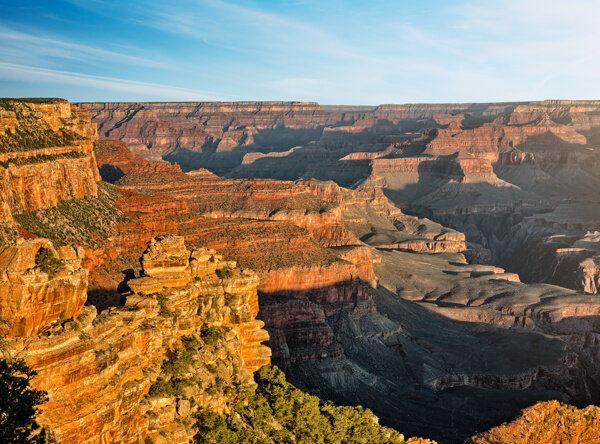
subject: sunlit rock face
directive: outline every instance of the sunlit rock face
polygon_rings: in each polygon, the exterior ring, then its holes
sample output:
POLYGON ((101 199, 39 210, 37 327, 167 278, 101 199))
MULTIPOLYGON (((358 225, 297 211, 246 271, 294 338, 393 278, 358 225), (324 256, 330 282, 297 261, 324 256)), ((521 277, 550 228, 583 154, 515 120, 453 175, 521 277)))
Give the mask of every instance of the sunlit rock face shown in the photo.
POLYGON ((87 296, 88 281, 88 270, 80 266, 83 255, 82 249, 75 250, 70 247, 62 247, 57 251, 50 241, 43 239, 28 240, 20 239, 13 245, 1 247, 0 256, 0 332, 11 337, 22 337, 35 335, 41 330, 54 322, 75 317, 80 314, 87 296), (45 251, 62 264, 54 270, 45 263, 40 263, 40 254, 45 251))
POLYGON ((0 222, 12 222, 13 214, 53 207, 62 201, 72 198, 79 198, 97 195, 97 183, 100 179, 96 166, 93 150, 93 141, 97 139, 96 125, 91 122, 88 112, 65 101, 57 99, 37 102, 5 99, 0 102, 0 186, 0 195, 2 203, 0 207, 0 222))
MULTIPOLYGON (((87 270, 76 267, 80 261, 75 250, 63 247, 57 251, 65 268, 49 280, 44 273, 31 269, 32 255, 39 246, 55 250, 49 241, 35 239, 4 250, 0 255, 7 274, 17 278, 32 276, 29 291, 35 293, 36 299, 11 290, 8 294, 20 304, 18 313, 7 320, 13 327, 4 343, 7 353, 23 357, 38 374, 34 381, 35 387, 48 392, 49 401, 43 405, 38 419, 59 442, 140 442, 148 435, 166 442, 188 442, 194 435, 194 413, 204 406, 223 412, 232 400, 224 392, 226 387, 252 382, 251 373, 270 361, 270 350, 261 344, 268 336, 261 321, 255 319, 258 310, 257 293, 258 278, 253 272, 236 268, 235 262, 226 261, 213 250, 202 249, 187 250, 183 238, 169 235, 153 238, 143 256, 141 276, 127 282, 131 290, 124 305, 98 314, 92 306, 82 307, 87 285, 87 270), (171 377, 162 364, 178 348, 187 343, 195 337, 193 356, 196 363, 187 375, 186 396, 189 402, 184 406, 171 396, 149 391, 154 381, 171 377), (203 333, 214 327, 221 333, 210 341, 203 333), (220 390, 209 390, 217 378, 220 390)), ((2 288, 3 305, 8 297, 2 288)))
MULTIPOLYGON (((384 422, 408 433, 439 438, 441 442, 461 442, 473 433, 514 418, 520 409, 545 398, 583 404, 597 398, 599 304, 595 297, 556 286, 520 283, 543 280, 576 288, 597 286, 594 267, 586 260, 595 257, 592 235, 597 219, 593 196, 597 193, 594 104, 544 103, 533 104, 433 105, 358 107, 297 106, 284 118, 290 107, 256 113, 258 105, 235 111, 244 119, 264 119, 260 129, 232 122, 232 110, 216 107, 210 112, 196 104, 202 112, 183 115, 176 104, 152 105, 164 115, 147 114, 143 105, 99 105, 95 119, 105 119, 106 131, 144 138, 134 149, 150 159, 167 159, 181 163, 150 162, 129 151, 123 141, 96 143, 101 176, 118 186, 98 185, 99 194, 111 189, 110 209, 119 215, 108 235, 81 236, 86 245, 84 264, 90 268, 96 291, 114 286, 116 308, 110 310, 135 327, 141 308, 156 298, 149 318, 166 324, 166 331, 192 331, 194 327, 172 324, 166 313, 194 312, 185 300, 169 306, 195 280, 192 259, 180 239, 157 239, 145 256, 142 275, 138 274, 138 259, 150 238, 164 232, 183 236, 188 249, 211 248, 243 267, 256 268, 260 301, 249 303, 268 328, 274 361, 285 369, 292 381, 324 398, 373 408, 384 422), (183 137, 183 128, 199 134, 188 151, 179 149, 191 140, 183 137), (217 134, 210 143, 201 132, 210 127, 217 134), (200 126, 194 119, 207 114, 212 117, 200 126), (120 285, 124 274, 134 292, 120 285), (278 129, 273 122, 290 118, 278 129), (133 112, 119 115, 121 106, 133 112), (303 179, 295 182, 269 179, 303 179)), ((163 433, 174 442, 189 438, 187 407, 172 397, 159 394, 143 399, 140 414, 132 413, 126 427, 114 422, 104 430, 118 437, 137 427, 155 440, 163 433)), ((219 378, 233 382, 241 355, 248 370, 264 361, 258 344, 249 340, 265 336, 252 322, 230 329, 218 369, 199 371, 209 387, 219 378)), ((191 387, 195 403, 225 410, 226 399, 191 387)), ((148 337, 133 332, 137 344, 164 350, 149 330, 148 337)), ((155 380, 171 378, 162 364, 150 363, 147 371, 155 380)), ((203 349, 208 363, 218 362, 211 348, 203 349)), ((98 352, 109 367, 115 357, 98 352)), ((235 300, 224 295, 230 306, 235 300)))
POLYGON ((522 415, 515 420, 473 437, 466 441, 469 444, 483 444, 505 442, 517 442, 527 444, 548 444, 558 442, 592 442, 597 441, 600 428, 600 409, 594 405, 581 409, 554 401, 546 401, 523 410, 522 415))

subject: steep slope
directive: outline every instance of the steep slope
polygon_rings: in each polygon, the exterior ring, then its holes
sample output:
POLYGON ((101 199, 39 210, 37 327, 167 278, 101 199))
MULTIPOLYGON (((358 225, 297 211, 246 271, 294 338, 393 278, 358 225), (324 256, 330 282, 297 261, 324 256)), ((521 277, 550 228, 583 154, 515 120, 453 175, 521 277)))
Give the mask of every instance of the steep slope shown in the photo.
POLYGON ((0 192, 2 204, 0 211, 0 221, 7 223, 12 222, 14 214, 56 206, 59 202, 69 199, 97 195, 96 184, 100 179, 96 166, 93 150, 93 141, 96 137, 96 127, 90 121, 88 112, 72 105, 66 101, 57 99, 40 100, 35 102, 3 98, 0 102, 0 173, 0 192))
MULTIPOLYGON (((140 442, 147 436, 161 438, 156 442, 187 442, 195 434, 193 413, 204 406, 221 412, 230 400, 223 390, 236 384, 252 382, 251 373, 269 361, 270 351, 259 343, 269 337, 254 318, 258 309, 256 290, 258 279, 251 271, 235 269, 235 263, 225 262, 214 251, 202 249, 189 252, 180 237, 164 236, 151 240, 142 260, 142 277, 128 281, 132 292, 123 306, 98 314, 92 306, 81 307, 81 288, 87 286, 87 279, 81 285, 72 281, 81 272, 65 269, 53 277, 36 267, 30 252, 43 245, 53 248, 47 241, 32 240, 13 246, 22 275, 35 276, 49 283, 43 288, 29 290, 64 305, 79 304, 76 309, 61 312, 61 316, 41 318, 29 314, 32 308, 43 309, 30 299, 24 307, 26 319, 35 325, 35 330, 17 331, 2 344, 9 354, 19 354, 38 372, 34 387, 48 392, 49 400, 42 408, 39 420, 59 442, 140 442), (170 380, 171 384, 178 383, 187 401, 177 401, 177 397, 164 395, 152 384, 165 374, 163 362, 179 347, 194 347, 193 367, 186 379, 170 380), (58 296, 52 286, 60 286, 64 291, 58 296), (219 390, 209 390, 219 379, 219 390), (65 281, 61 274, 72 276, 70 281, 65 281)), ((16 294, 3 292, 3 299, 11 300, 16 294)))
POLYGON ((102 138, 119 139, 128 143, 133 151, 150 160, 168 160, 180 163, 185 171, 206 167, 219 174, 231 173, 234 177, 267 177, 281 179, 298 179, 309 166, 319 167, 325 162, 329 163, 358 150, 355 139, 365 142, 376 138, 378 143, 384 142, 383 149, 391 142, 407 140, 406 132, 437 124, 431 120, 436 113, 470 112, 479 118, 490 120, 506 111, 514 108, 515 104, 384 105, 377 107, 357 107, 323 106, 310 102, 187 102, 183 103, 82 103, 78 105, 90 111, 102 138), (292 155, 285 157, 283 152, 307 144, 292 155), (259 153, 265 153, 266 157, 253 157, 259 153), (321 141, 313 147, 311 141, 321 141), (275 163, 270 155, 275 152, 275 163))
POLYGON ((525 409, 520 417, 513 421, 471 438, 467 443, 488 444, 512 442, 538 444, 562 442, 583 443, 596 443, 600 441, 599 431, 600 427, 600 412, 597 406, 589 406, 584 409, 579 409, 552 401, 537 404, 531 408, 525 409))
MULTIPOLYGON (((221 425, 227 420, 232 434, 254 441, 279 442, 284 438, 302 441, 314 437, 356 442, 406 443, 402 435, 379 425, 375 415, 358 407, 337 407, 329 403, 320 408, 318 398, 305 394, 288 384, 279 370, 263 366, 269 363, 270 350, 260 343, 269 337, 255 318, 258 308, 256 288, 259 280, 252 271, 236 268, 235 262, 225 261, 214 250, 200 249, 187 251, 183 238, 168 235, 152 238, 141 260, 141 276, 128 281, 129 292, 124 306, 99 313, 92 307, 79 307, 56 317, 40 319, 33 310, 42 308, 32 299, 24 307, 26 323, 35 327, 32 331, 13 330, 2 346, 4 355, 21 357, 37 372, 33 387, 48 392, 48 401, 43 404, 37 419, 56 442, 146 442, 163 443, 220 442, 224 432, 221 425), (251 375, 261 367, 257 388, 251 375), (263 417, 269 402, 272 417, 263 417)), ((56 305, 79 303, 88 281, 76 282, 83 269, 73 269, 73 249, 62 248, 57 275, 52 275, 35 263, 31 251, 55 250, 48 240, 35 239, 7 247, 12 260, 8 269, 15 274, 14 265, 18 263, 20 276, 32 276, 48 285, 30 289, 44 300, 52 298, 56 305), (56 295, 57 284, 64 291, 56 295), (72 281, 65 281, 65 276, 73 276, 72 281)), ((19 296, 3 290, 0 295, 4 301, 19 296)), ((429 440, 410 439, 408 443, 435 444, 429 440)), ((4 319, 9 325, 18 326, 24 323, 4 319)))
MULTIPOLYGON (((598 307, 594 300, 557 287, 520 285, 518 276, 493 266, 469 266, 460 252, 468 252, 470 258, 486 259, 485 251, 475 245, 467 245, 463 234, 429 221, 408 216, 387 200, 393 181, 415 182, 414 188, 398 187, 400 197, 413 189, 415 201, 439 219, 445 210, 450 217, 456 214, 455 207, 469 215, 468 208, 484 211, 514 208, 514 201, 536 200, 536 196, 500 179, 494 170, 493 158, 466 152, 451 156, 426 153, 419 157, 399 156, 413 148, 407 143, 388 150, 380 156, 351 155, 342 162, 370 162, 376 174, 358 190, 346 190, 333 183, 307 181, 296 184, 264 181, 235 181, 218 179, 202 173, 206 180, 188 176, 167 165, 152 167, 140 159, 114 162, 110 158, 125 159, 130 155, 106 152, 100 163, 117 166, 121 171, 117 182, 136 191, 174 197, 180 193, 199 212, 221 211, 220 216, 246 211, 246 216, 263 219, 272 218, 269 212, 284 202, 277 197, 282 190, 301 190, 303 186, 328 205, 321 209, 336 208, 346 229, 373 248, 370 252, 380 284, 377 290, 355 278, 306 280, 290 286, 290 276, 279 282, 277 271, 269 271, 270 283, 261 285, 260 314, 268 329, 274 362, 281 366, 295 383, 327 399, 370 406, 384 422, 414 434, 426 431, 441 442, 459 442, 475 432, 511 418, 521 409, 539 400, 552 398, 579 403, 591 402, 597 391, 593 332, 597 325, 598 307), (236 198, 229 202, 223 200, 211 201, 206 196, 221 195, 221 186, 236 198), (506 354, 517 357, 511 364, 503 358, 506 354), (451 252, 435 256, 416 252, 451 252), (271 199, 262 198, 262 193, 274 195, 271 199)), ((323 276, 323 271, 315 267, 302 276, 323 276)), ((445 116, 436 115, 436 122, 445 122, 445 116)), ((463 116, 461 122, 475 123, 463 116)))
MULTIPOLYGON (((313 110, 285 125, 312 130, 321 117, 313 117, 325 110, 335 122, 325 127, 316 142, 270 161, 284 169, 306 148, 324 153, 291 171, 303 175, 309 170, 337 180, 363 182, 360 190, 346 190, 333 183, 222 179, 204 171, 184 174, 178 166, 146 161, 127 151, 124 143, 103 142, 96 145, 102 176, 119 186, 100 184, 97 195, 61 201, 56 207, 18 214, 14 217, 24 235, 46 231, 60 244, 66 241, 85 244, 82 265, 90 267, 94 288, 89 293, 97 306, 115 305, 107 313, 115 313, 132 330, 127 343, 134 342, 142 352, 164 353, 165 361, 148 363, 155 384, 139 411, 125 400, 109 401, 106 414, 91 417, 91 424, 107 424, 105 433, 142 438, 133 431, 145 421, 152 439, 189 440, 195 426, 188 416, 191 408, 209 405, 217 410, 226 409, 229 399, 218 390, 237 380, 231 371, 244 359, 242 334, 234 326, 238 339, 214 326, 186 323, 183 312, 194 315, 193 303, 188 300, 196 286, 211 285, 189 279, 180 253, 181 238, 159 238, 144 258, 144 277, 137 272, 137 262, 148 238, 163 232, 184 236, 188 246, 215 248, 244 267, 257 266, 259 299, 250 310, 265 321, 274 360, 294 382, 324 399, 368 406, 381 417, 381 424, 393 425, 411 434, 428 434, 441 442, 459 442, 479 431, 515 417, 517 411, 540 400, 556 399, 583 405, 599 397, 597 332, 600 312, 596 297, 548 285, 523 285, 518 276, 495 266, 468 264, 465 254, 480 260, 486 251, 465 241, 476 241, 496 251, 519 222, 534 246, 537 226, 545 226, 544 236, 578 218, 570 209, 539 215, 540 209, 555 203, 552 188, 541 206, 535 201, 541 196, 536 187, 515 186, 499 168, 500 163, 522 177, 514 167, 526 167, 556 136, 572 135, 571 130, 552 130, 552 137, 532 143, 523 156, 504 142, 507 134, 524 134, 526 130, 494 129, 471 149, 461 134, 489 126, 493 128, 523 125, 497 116, 515 111, 515 104, 482 106, 383 106, 374 108, 313 110), (406 215, 386 198, 410 204, 413 211, 466 227, 467 236, 432 221, 406 215), (225 359, 215 368, 189 366, 189 356, 199 352, 208 363, 215 360, 213 352, 225 359), (141 318, 148 317, 167 330, 162 345, 150 340, 152 330, 141 318), (518 206, 533 220, 493 218, 518 206), (453 154, 441 153, 446 142, 436 145, 437 134, 459 141, 453 154), (195 403, 180 402, 181 393, 189 393, 195 403), (488 139, 498 144, 496 149, 483 149, 488 139), (443 114, 443 110, 456 110, 463 116, 443 114), (153 294, 160 287, 168 299, 153 294), (199 386, 195 381, 205 379, 212 384, 199 386)), ((262 119, 270 141, 230 152, 248 154, 251 149, 282 152, 302 133, 278 133, 272 117, 286 113, 285 106, 271 113, 250 105, 243 119, 262 119)), ((572 173, 583 169, 578 162, 551 175, 564 153, 581 153, 577 137, 559 144, 556 155, 545 154, 537 167, 550 177, 584 183, 572 173)), ((130 349, 111 336, 105 336, 119 353, 98 352, 102 365, 129 367, 130 349)), ((194 119, 178 115, 178 104, 154 105, 164 113, 166 135, 176 119, 188 126, 194 119)), ((550 243, 550 248, 591 248, 593 234, 550 243)), ((563 112, 526 125, 569 125, 563 112)), ((593 122, 593 111, 569 112, 573 121, 593 122)), ((226 266, 207 281, 237 277, 226 266)), ((50 353, 50 343, 16 339, 50 353)), ((80 314, 85 344, 88 332, 97 333, 80 314)), ((231 113, 231 105, 210 112, 216 123, 221 113, 231 113)), ((43 323, 69 314, 69 308, 60 308, 43 323)), ((222 132, 237 125, 215 124, 222 132)), ((62 333, 73 345, 75 333, 62 333)), ((531 104, 534 109, 562 104, 531 104)), ((218 290, 211 307, 221 304, 218 290)), ((519 108, 518 116, 535 113, 519 108)), ((263 350, 255 341, 250 350, 263 350)), ((218 157, 230 151, 207 153, 218 157)), ((71 347, 60 358, 75 353, 71 347)))

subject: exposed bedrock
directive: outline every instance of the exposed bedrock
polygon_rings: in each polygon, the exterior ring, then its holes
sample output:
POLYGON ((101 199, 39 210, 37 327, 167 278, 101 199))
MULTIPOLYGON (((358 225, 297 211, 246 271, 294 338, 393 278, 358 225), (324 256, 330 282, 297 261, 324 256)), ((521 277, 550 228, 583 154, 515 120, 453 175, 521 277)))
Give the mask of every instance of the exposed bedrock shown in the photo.
POLYGON ((52 207, 65 200, 97 195, 97 183, 100 179, 94 157, 92 140, 97 139, 95 125, 89 121, 89 113, 63 100, 49 100, 45 102, 29 102, 8 99, 0 102, 0 111, 4 116, 0 122, 0 195, 2 204, 0 206, 0 222, 12 223, 14 214, 52 207))
MULTIPOLYGON (((50 279, 45 287, 38 290, 44 300, 52 298, 52 305, 74 307, 61 313, 60 317, 39 318, 34 311, 46 308, 35 300, 27 300, 21 312, 36 323, 33 329, 13 331, 13 337, 3 341, 4 352, 24 358, 38 374, 34 380, 35 388, 47 391, 49 399, 42 407, 38 419, 58 442, 142 442, 147 435, 157 442, 188 442, 194 436, 194 414, 200 407, 212 407, 216 412, 226 409, 230 399, 221 389, 243 383, 252 383, 251 373, 269 361, 270 350, 259 343, 269 338, 261 322, 255 319, 258 308, 256 289, 259 280, 252 271, 235 268, 235 263, 224 261, 214 250, 200 249, 188 251, 181 237, 163 236, 151 240, 142 259, 142 276, 128 282, 131 289, 124 306, 97 313, 94 307, 82 307, 80 284, 74 280, 80 273, 87 286, 87 271, 71 271, 67 281, 61 272, 50 279), (193 336, 198 358, 185 386, 186 409, 176 397, 149 390, 158 377, 169 382, 163 362, 184 344, 188 347, 193 336), (217 343, 202 339, 203 331, 210 327, 222 329, 224 337, 217 343), (218 390, 209 389, 218 378, 221 382, 218 390), (219 278, 219 270, 230 270, 219 278), (56 287, 64 289, 57 295, 56 287), (37 337, 31 334, 42 331, 37 337)), ((14 246, 18 257, 26 257, 34 244, 54 248, 48 241, 34 240, 14 246)))
MULTIPOLYGON (((600 399, 597 332, 600 327, 600 306, 595 296, 547 284, 523 284, 518 280, 542 280, 564 284, 576 279, 589 288, 598 284, 594 272, 596 209, 594 195, 598 190, 595 104, 541 103, 522 108, 516 104, 350 107, 320 107, 315 104, 195 104, 89 104, 104 137, 132 138, 135 150, 152 160, 186 151, 188 156, 218 165, 221 159, 229 159, 222 172, 261 180, 221 179, 204 170, 187 175, 179 166, 145 161, 118 142, 95 144, 102 175, 122 189, 99 185, 99 194, 112 189, 110 206, 119 215, 109 236, 97 236, 95 246, 87 245, 86 256, 95 283, 104 288, 123 281, 153 289, 157 278, 180 284, 182 277, 168 277, 162 260, 144 263, 144 277, 136 273, 136 261, 148 238, 164 231, 183 236, 190 247, 216 248, 225 258, 257 270, 259 298, 253 306, 269 330, 274 362, 283 367, 292 381, 325 399, 372 408, 384 423, 412 434, 432 436, 442 443, 457 442, 514 417, 523 408, 542 400, 556 399, 581 405, 600 399), (485 258, 497 265, 469 263, 465 257, 485 258), (285 176, 299 182, 268 181, 285 176), (357 187, 352 190, 341 188, 340 183, 357 187)), ((158 398, 152 403, 150 433, 167 430, 182 434, 182 429, 164 418, 176 417, 177 405, 170 399, 158 398)), ((131 309, 129 300, 113 312, 131 309)), ((165 259, 167 268, 184 265, 165 259)))
POLYGON ((49 240, 39 238, 27 241, 20 239, 16 245, 4 246, 0 249, 0 331, 3 336, 16 337, 34 335, 52 322, 75 317, 80 313, 87 298, 88 278, 88 270, 80 266, 84 255, 83 249, 77 249, 67 246, 56 249, 49 240))
POLYGON ((533 104, 523 104, 493 121, 470 128, 462 121, 447 119, 447 127, 430 129, 407 144, 422 149, 409 156, 396 153, 372 159, 372 173, 362 184, 362 188, 381 187, 390 199, 409 213, 428 218, 464 233, 467 241, 491 251, 488 260, 519 274, 524 281, 553 283, 593 293, 597 292, 596 246, 585 237, 600 229, 600 214, 596 195, 600 180, 597 171, 600 154, 595 150, 600 120, 597 116, 598 102, 545 101, 533 104))
POLYGON ((540 403, 523 410, 520 416, 510 423, 499 426, 471 438, 466 443, 471 444, 487 444, 505 442, 518 442, 526 444, 548 444, 558 442, 596 442, 600 425, 600 409, 595 406, 590 406, 580 409, 554 401, 540 403))
MULTIPOLYGON (((383 105, 375 107, 322 106, 312 102, 275 102, 189 103, 83 103, 79 105, 89 110, 102 138, 120 139, 128 143, 133 151, 151 160, 167 159, 179 163, 186 170, 202 167, 224 174, 249 162, 258 164, 237 170, 234 177, 269 177, 283 179, 311 178, 304 171, 308 165, 317 167, 325 162, 332 162, 357 150, 357 142, 386 143, 383 149, 391 142, 404 141, 413 133, 424 128, 440 126, 432 117, 441 114, 465 113, 483 121, 488 121, 514 108, 516 104, 383 105), (284 152, 316 141, 320 143, 306 154, 300 154, 284 168, 275 168, 269 153, 284 152), (268 156, 263 159, 255 153, 264 153, 268 156)), ((276 155, 279 162, 286 160, 286 156, 276 155)))

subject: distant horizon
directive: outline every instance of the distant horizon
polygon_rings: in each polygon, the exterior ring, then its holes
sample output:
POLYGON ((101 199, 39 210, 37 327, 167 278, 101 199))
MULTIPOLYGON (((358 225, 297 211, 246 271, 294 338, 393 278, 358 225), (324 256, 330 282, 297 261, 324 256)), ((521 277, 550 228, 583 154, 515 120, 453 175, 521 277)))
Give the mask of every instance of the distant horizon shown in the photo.
POLYGON ((596 99, 577 99, 563 98, 559 99, 551 98, 539 100, 512 100, 490 101, 462 102, 421 102, 389 103, 365 104, 341 103, 321 103, 315 100, 226 100, 71 100, 65 97, 47 96, 1 96, 0 100, 36 100, 40 99, 45 100, 65 100, 73 104, 114 103, 114 104, 123 103, 157 104, 160 103, 297 103, 314 104, 327 107, 354 107, 358 108, 365 107, 374 108, 384 106, 432 105, 458 105, 481 104, 504 104, 502 105, 554 102, 600 102, 600 98, 596 99))
POLYGON ((324 2, 313 0, 177 0, 166 8, 148 0, 71 0, 12 2, 2 0, 4 13, 0 19, 0 96, 61 96, 73 102, 274 101, 314 101, 324 104, 357 103, 365 104, 482 103, 541 101, 548 97, 565 97, 569 100, 589 100, 600 95, 600 6, 596 0, 573 0, 568 3, 558 0, 458 0, 454 2, 427 0, 417 3, 405 0, 382 0, 367 3, 356 0, 335 0, 324 2))

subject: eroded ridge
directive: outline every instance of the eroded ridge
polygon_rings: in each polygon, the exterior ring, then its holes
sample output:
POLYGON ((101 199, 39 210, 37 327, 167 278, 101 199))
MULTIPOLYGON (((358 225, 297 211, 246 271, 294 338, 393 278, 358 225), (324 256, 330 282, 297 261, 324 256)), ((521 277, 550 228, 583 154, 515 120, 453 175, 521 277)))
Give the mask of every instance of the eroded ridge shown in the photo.
MULTIPOLYGON (((123 306, 110 308, 97 315, 95 307, 82 305, 80 287, 87 285, 87 270, 73 267, 78 261, 76 249, 60 249, 56 259, 63 269, 51 277, 42 271, 28 268, 20 274, 38 275, 45 285, 34 287, 42 300, 53 298, 52 306, 73 308, 52 316, 40 317, 30 307, 40 305, 30 298, 22 303, 21 312, 28 313, 26 322, 13 322, 12 336, 5 339, 4 348, 9 355, 22 357, 38 374, 34 381, 35 388, 48 391, 49 401, 42 406, 38 421, 60 442, 140 442, 150 435, 157 442, 189 442, 195 434, 195 412, 206 407, 218 412, 226 411, 231 398, 227 392, 244 384, 253 384, 252 373, 270 360, 270 350, 260 344, 269 338, 261 322, 255 319, 258 309, 256 289, 259 280, 252 271, 236 268, 235 262, 225 261, 215 251, 201 248, 190 252, 179 236, 158 236, 151 240, 141 260, 141 276, 127 282, 131 289, 123 306), (63 292, 52 292, 59 287, 63 292)), ((9 246, 15 260, 29 257, 35 248, 54 249, 50 241, 38 239, 9 246)))

